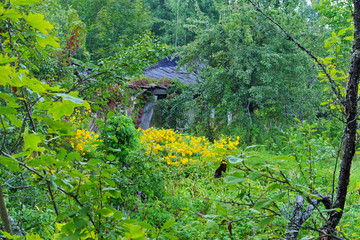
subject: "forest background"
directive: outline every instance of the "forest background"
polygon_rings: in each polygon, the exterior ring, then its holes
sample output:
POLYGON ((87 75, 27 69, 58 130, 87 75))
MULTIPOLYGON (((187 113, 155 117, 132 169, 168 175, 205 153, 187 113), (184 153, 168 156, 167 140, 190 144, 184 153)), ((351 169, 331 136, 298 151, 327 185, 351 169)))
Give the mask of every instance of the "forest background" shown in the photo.
POLYGON ((357 103, 358 86, 360 2, 356 0, 281 1, 277 0, 246 1, 214 0, 49 0, 0 0, 1 33, 0 44, 0 193, 1 239, 101 239, 360 239, 359 212, 360 177, 358 156, 357 103), (148 66, 167 56, 180 56, 179 64, 201 76, 198 82, 186 85, 176 80, 146 78, 141 74, 148 66), (155 128, 145 130, 137 129, 144 104, 154 97, 143 93, 143 87, 156 84, 170 88, 167 97, 158 101, 157 107, 163 110, 155 128))

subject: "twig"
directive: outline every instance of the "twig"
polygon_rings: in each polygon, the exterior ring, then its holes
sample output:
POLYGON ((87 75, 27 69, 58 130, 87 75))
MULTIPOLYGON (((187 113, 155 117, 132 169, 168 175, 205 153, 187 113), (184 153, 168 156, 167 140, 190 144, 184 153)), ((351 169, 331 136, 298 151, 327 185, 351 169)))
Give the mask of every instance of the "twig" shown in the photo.
MULTIPOLYGON (((56 202, 51 188, 50 181, 45 182, 47 183, 47 188, 49 192, 52 204, 54 208, 55 212, 58 217, 59 213, 59 210, 58 210, 56 202)), ((46 174, 45 170, 44 169, 44 174, 46 174)))
POLYGON ((22 95, 24 99, 23 101, 27 112, 28 117, 30 120, 31 125, 34 132, 36 132, 36 128, 35 124, 31 115, 31 112, 29 107, 25 99, 24 89, 20 90, 22 91, 22 95))
POLYGON ((254 219, 263 218, 267 218, 277 216, 275 215, 271 215, 269 216, 249 216, 241 218, 236 220, 230 221, 226 221, 220 224, 221 225, 231 224, 232 223, 241 221, 245 219, 254 219))
POLYGON ((0 118, 4 131, 4 133, 2 145, 0 149, 0 151, 3 151, 5 144, 7 133, 3 120, 2 116, 0 114, 0 118))
MULTIPOLYGON (((21 219, 23 211, 24 202, 25 196, 25 194, 23 194, 21 198, 20 206, 20 210, 18 218, 18 220, 17 224, 20 225, 21 229, 22 228, 22 224, 21 219)), ((25 180, 22 172, 20 175, 21 176, 22 184, 23 188, 25 185, 25 180)))
MULTIPOLYGON (((50 182, 46 177, 36 170, 28 166, 24 163, 14 158, 10 155, 4 152, 2 152, 2 154, 10 158, 15 161, 20 165, 24 167, 38 176, 42 179, 43 179, 47 182, 50 182)), ((79 206, 83 207, 84 206, 76 196, 62 188, 63 187, 58 186, 58 189, 65 194, 69 196, 75 200, 79 206)), ((87 215, 92 223, 94 227, 96 226, 94 221, 90 214, 88 212, 87 215)))
POLYGON ((13 145, 9 152, 11 152, 11 153, 16 149, 20 142, 22 138, 22 134, 24 131, 25 127, 25 123, 27 119, 27 116, 25 116, 22 123, 22 127, 20 133, 19 131, 19 136, 13 145))
POLYGON ((203 197, 203 199, 213 201, 224 203, 229 204, 240 206, 248 206, 250 207, 254 205, 252 204, 245 204, 239 203, 232 201, 231 202, 227 201, 213 199, 205 197, 203 197))
POLYGON ((1 35, 0 37, 0 45, 2 52, 2 53, 5 57, 6 54, 4 50, 4 48, 2 42, 1 35))
MULTIPOLYGON (((33 188, 36 186, 26 185, 28 186, 15 186, 11 185, 8 183, 4 183, 3 186, 4 187, 6 186, 11 189, 19 190, 33 188)), ((46 184, 44 183, 40 184, 37 186, 41 186, 46 184)))

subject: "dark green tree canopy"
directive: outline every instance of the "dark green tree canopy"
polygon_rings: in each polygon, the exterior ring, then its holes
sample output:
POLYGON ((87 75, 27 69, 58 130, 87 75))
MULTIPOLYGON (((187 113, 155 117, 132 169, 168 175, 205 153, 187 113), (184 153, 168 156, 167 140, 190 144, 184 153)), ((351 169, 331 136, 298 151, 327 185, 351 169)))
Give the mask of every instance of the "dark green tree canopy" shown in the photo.
MULTIPOLYGON (((219 10, 220 20, 209 27, 200 25, 196 29, 196 37, 194 41, 180 50, 183 62, 194 64, 206 62, 206 66, 201 73, 203 77, 202 86, 204 98, 214 107, 225 107, 229 110, 252 113, 257 108, 272 117, 279 118, 301 116, 310 116, 315 113, 312 108, 312 104, 316 102, 316 91, 311 90, 315 83, 316 71, 311 61, 291 43, 287 42, 279 31, 254 10, 246 1, 239 1, 235 4, 224 6, 219 10)), ((310 44, 312 40, 310 23, 296 9, 303 1, 292 1, 282 6, 273 5, 268 11, 272 16, 281 16, 278 20, 294 33, 300 36, 304 35, 304 40, 310 44)))

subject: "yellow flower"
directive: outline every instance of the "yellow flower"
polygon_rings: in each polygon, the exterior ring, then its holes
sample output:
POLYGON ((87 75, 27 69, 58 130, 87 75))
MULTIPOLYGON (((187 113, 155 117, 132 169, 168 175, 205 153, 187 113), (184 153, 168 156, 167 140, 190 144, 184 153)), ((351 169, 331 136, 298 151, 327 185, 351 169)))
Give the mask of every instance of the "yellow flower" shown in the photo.
POLYGON ((138 129, 142 133, 140 141, 144 144, 147 154, 153 153, 157 155, 169 165, 179 166, 180 164, 184 165, 190 163, 197 162, 198 160, 203 161, 207 157, 211 157, 215 160, 222 159, 227 150, 235 150, 239 144, 239 137, 236 138, 236 141, 232 141, 232 139, 223 137, 213 143, 215 144, 210 143, 205 137, 197 137, 186 135, 170 129, 159 129, 149 128, 151 129, 144 130, 138 129), (225 150, 223 153, 215 153, 214 150, 218 148, 225 150))

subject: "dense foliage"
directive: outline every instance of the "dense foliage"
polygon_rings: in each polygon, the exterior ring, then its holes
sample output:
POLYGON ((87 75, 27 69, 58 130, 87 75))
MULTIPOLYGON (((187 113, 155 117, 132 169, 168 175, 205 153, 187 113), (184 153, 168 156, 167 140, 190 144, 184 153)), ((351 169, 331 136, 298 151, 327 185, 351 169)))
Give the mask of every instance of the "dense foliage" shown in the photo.
POLYGON ((359 217, 360 169, 358 145, 357 110, 360 57, 360 4, 358 0, 319 1, 241 0, 236 1, 214 0, 97 0, 93 1, 77 0, 11 0, 0 3, 0 239, 292 239, 360 239, 359 217), (176 79, 163 78, 152 79, 142 75, 146 68, 168 55, 180 57, 179 64, 199 77, 197 81, 187 85, 176 79), (150 129, 140 129, 142 118, 155 111, 150 129), (159 97, 154 92, 159 90, 167 92, 159 97))

